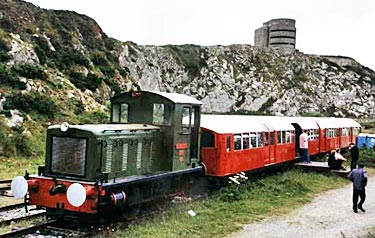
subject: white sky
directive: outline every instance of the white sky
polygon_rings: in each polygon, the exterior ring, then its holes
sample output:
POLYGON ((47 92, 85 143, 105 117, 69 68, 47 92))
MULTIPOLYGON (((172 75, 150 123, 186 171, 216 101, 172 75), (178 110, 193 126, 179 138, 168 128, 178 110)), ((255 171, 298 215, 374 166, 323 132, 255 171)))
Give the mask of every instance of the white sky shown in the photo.
POLYGON ((373 60, 375 52, 375 0, 236 0, 26 0, 43 8, 72 10, 95 19, 107 35, 122 41, 132 41, 140 45, 193 44, 207 46, 211 45, 254 44, 254 31, 263 25, 263 23, 274 18, 292 18, 296 20, 297 35, 296 48, 305 53, 324 55, 339 55, 351 57, 363 65, 375 70, 375 60, 373 60))

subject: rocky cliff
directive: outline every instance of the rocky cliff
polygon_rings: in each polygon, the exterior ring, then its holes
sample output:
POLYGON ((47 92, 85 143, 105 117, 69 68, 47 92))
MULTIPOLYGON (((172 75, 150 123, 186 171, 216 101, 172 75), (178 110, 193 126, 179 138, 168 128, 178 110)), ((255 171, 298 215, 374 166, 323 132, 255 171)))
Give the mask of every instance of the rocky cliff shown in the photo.
POLYGON ((79 122, 92 122, 105 120, 108 109, 108 100, 111 96, 126 91, 140 89, 184 93, 203 101, 203 112, 291 115, 339 116, 360 118, 375 117, 375 73, 349 57, 308 55, 301 52, 284 53, 271 49, 256 48, 249 45, 211 46, 206 47, 193 45, 141 46, 131 42, 122 42, 108 37, 94 20, 86 16, 67 11, 44 10, 19 0, 1 0, 0 8, 0 139, 8 139, 15 134, 25 139, 33 128, 62 121, 79 122))

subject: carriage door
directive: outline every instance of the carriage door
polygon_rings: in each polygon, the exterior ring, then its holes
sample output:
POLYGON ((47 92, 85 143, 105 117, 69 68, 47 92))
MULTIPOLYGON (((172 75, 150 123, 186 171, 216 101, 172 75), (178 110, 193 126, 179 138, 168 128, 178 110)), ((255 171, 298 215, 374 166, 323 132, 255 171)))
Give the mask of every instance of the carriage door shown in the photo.
POLYGON ((275 163, 275 140, 274 131, 269 131, 271 132, 266 132, 266 135, 268 139, 268 144, 267 142, 269 149, 269 156, 265 161, 265 165, 275 163))
POLYGON ((302 133, 302 128, 296 123, 291 123, 295 129, 295 149, 296 155, 295 157, 301 156, 299 154, 300 151, 299 150, 299 137, 302 133))

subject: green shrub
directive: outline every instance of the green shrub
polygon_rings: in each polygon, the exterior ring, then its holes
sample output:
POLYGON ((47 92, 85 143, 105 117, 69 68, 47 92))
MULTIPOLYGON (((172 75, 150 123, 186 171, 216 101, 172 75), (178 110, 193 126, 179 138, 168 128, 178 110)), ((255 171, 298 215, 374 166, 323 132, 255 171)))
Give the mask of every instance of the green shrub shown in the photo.
POLYGON ((86 112, 84 113, 78 118, 80 123, 87 124, 107 123, 108 123, 109 119, 109 117, 106 113, 99 111, 94 111, 92 112, 86 112))
POLYGON ((4 64, 0 64, 0 82, 3 83, 7 82, 12 80, 12 76, 9 72, 4 64))
POLYGON ((364 162, 366 166, 375 167, 375 149, 373 148, 361 148, 360 151, 360 161, 364 162))
POLYGON ((69 68, 73 65, 79 65, 84 66, 88 68, 90 68, 90 60, 85 56, 81 53, 77 51, 70 51, 65 49, 61 49, 52 53, 51 56, 52 59, 58 68, 62 70, 67 69, 71 69, 69 68))
POLYGON ((115 70, 110 66, 99 66, 99 68, 104 75, 109 78, 113 78, 115 75, 115 70))
POLYGON ((26 88, 24 83, 20 82, 15 75, 10 72, 5 65, 0 63, 0 84, 10 86, 17 89, 23 90, 26 88))
POLYGON ((207 63, 205 59, 200 56, 205 53, 204 48, 203 50, 200 46, 192 45, 185 45, 181 46, 169 45, 165 49, 169 50, 172 55, 176 60, 178 62, 183 65, 191 77, 196 77, 200 75, 200 69, 203 67, 207 66, 207 63))
POLYGON ((75 98, 69 98, 68 101, 68 105, 67 105, 69 109, 69 110, 73 111, 75 115, 81 115, 84 111, 84 106, 81 101, 75 98))
POLYGON ((22 64, 24 65, 13 66, 12 68, 12 72, 16 75, 32 79, 41 79, 43 80, 47 78, 47 76, 43 70, 39 65, 27 64, 22 64))
POLYGON ((107 66, 109 65, 108 61, 104 52, 96 51, 95 51, 90 58, 93 63, 93 64, 103 66, 107 66))
POLYGON ((69 77, 70 77, 70 81, 78 88, 82 90, 88 89, 92 91, 95 91, 98 86, 100 85, 103 80, 102 78, 97 76, 97 75, 90 73, 87 76, 87 78, 84 74, 77 72, 70 72, 69 77))
POLYGON ((6 52, 10 51, 10 49, 6 43, 2 40, 0 40, 0 51, 5 51, 6 52))
POLYGON ((49 97, 47 95, 41 94, 37 92, 26 94, 17 93, 19 94, 11 95, 7 96, 4 105, 4 110, 17 109, 23 112, 28 113, 35 113, 36 115, 40 115, 46 117, 50 119, 54 119, 57 113, 57 107, 54 101, 49 97))
POLYGON ((8 54, 7 52, 1 51, 0 52, 0 62, 8 62, 11 58, 8 54))
POLYGON ((3 141, 3 155, 7 157, 13 157, 19 155, 27 156, 31 156, 32 154, 32 150, 28 139, 26 136, 19 133, 15 133, 15 134, 9 137, 4 138, 3 141))
POLYGON ((35 37, 33 38, 36 44, 34 47, 36 53, 38 57, 41 64, 44 64, 48 62, 48 58, 50 53, 51 53, 47 40, 43 37, 35 37))

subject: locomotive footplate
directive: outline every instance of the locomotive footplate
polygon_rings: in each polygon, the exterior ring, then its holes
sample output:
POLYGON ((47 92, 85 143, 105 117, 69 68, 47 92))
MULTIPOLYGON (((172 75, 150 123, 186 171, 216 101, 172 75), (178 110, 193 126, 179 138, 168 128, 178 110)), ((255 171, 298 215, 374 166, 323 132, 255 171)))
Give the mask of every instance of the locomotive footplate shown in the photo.
POLYGON ((182 193, 184 194, 189 193, 189 190, 203 173, 203 168, 199 165, 198 167, 184 170, 150 175, 130 176, 125 178, 113 179, 101 185, 102 188, 112 195, 99 203, 103 205, 111 203, 113 205, 125 205, 129 206, 137 204, 143 203, 157 197, 166 197, 171 194, 182 193))
POLYGON ((126 186, 127 185, 138 183, 141 183, 156 180, 167 178, 179 175, 188 174, 203 174, 203 169, 202 165, 197 167, 183 170, 170 172, 165 172, 157 174, 149 175, 142 175, 130 176, 123 178, 116 178, 109 180, 101 186, 105 189, 108 188, 115 188, 122 187, 126 182, 126 186))

